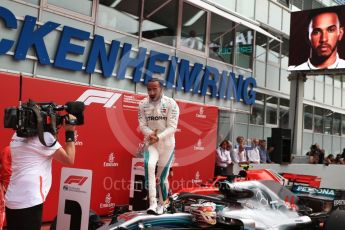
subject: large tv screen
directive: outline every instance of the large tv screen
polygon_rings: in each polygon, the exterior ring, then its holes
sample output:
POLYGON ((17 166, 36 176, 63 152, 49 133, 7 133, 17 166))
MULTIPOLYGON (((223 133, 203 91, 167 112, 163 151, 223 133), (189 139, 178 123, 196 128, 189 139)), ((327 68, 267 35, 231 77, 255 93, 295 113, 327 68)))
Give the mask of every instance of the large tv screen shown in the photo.
POLYGON ((291 19, 289 51, 289 65, 288 69, 291 71, 303 71, 333 69, 345 69, 345 30, 345 5, 332 7, 296 12, 291 13, 291 19))

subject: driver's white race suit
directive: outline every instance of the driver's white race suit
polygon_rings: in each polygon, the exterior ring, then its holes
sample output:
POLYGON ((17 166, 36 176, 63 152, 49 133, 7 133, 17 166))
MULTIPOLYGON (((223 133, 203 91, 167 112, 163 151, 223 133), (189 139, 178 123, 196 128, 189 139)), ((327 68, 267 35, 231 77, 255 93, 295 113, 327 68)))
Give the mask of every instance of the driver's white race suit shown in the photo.
POLYGON ((157 203, 156 195, 157 193, 155 176, 157 176, 159 181, 159 204, 163 205, 165 200, 167 199, 169 186, 168 179, 169 170, 173 161, 174 156, 175 140, 174 134, 177 127, 179 115, 179 108, 176 102, 172 98, 162 95, 161 99, 157 101, 151 101, 148 96, 139 103, 139 110, 138 117, 140 129, 146 138, 156 131, 159 139, 158 142, 148 146, 148 147, 144 154, 146 185, 148 186, 148 190, 150 203, 150 209, 156 213, 157 203), (155 175, 156 165, 157 167, 157 174, 155 175))

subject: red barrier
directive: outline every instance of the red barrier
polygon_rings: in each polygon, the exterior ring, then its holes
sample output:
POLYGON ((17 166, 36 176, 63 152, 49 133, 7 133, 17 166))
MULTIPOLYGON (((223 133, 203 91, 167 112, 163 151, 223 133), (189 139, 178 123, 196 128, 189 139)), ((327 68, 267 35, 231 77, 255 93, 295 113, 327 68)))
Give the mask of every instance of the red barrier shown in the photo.
MULTIPOLYGON (((137 114, 137 104, 144 96, 121 91, 109 90, 35 78, 23 78, 23 102, 26 102, 29 98, 35 101, 52 101, 58 104, 62 104, 79 99, 87 104, 85 112, 85 125, 77 127, 76 146, 76 162, 74 167, 93 170, 93 178, 91 200, 91 208, 99 214, 103 215, 112 211, 116 204, 128 204, 129 196, 131 165, 131 160, 143 138, 138 127, 137 114)), ((178 101, 181 112, 176 139, 176 148, 173 180, 171 182, 172 190, 176 191, 189 184, 202 183, 213 176, 216 141, 218 112, 216 107, 201 105, 178 101)), ((3 123, 3 112, 5 107, 18 106, 19 76, 5 73, 0 73, 0 90, 1 94, 0 107, 0 119, 3 123)), ((53 161, 53 184, 44 207, 44 221, 52 220, 57 213, 58 189, 62 164, 53 161)), ((8 145, 14 130, 6 129, 1 126, 0 131, 1 135, 0 142, 0 147, 8 145)), ((64 144, 64 135, 62 131, 59 135, 60 144, 64 144)))

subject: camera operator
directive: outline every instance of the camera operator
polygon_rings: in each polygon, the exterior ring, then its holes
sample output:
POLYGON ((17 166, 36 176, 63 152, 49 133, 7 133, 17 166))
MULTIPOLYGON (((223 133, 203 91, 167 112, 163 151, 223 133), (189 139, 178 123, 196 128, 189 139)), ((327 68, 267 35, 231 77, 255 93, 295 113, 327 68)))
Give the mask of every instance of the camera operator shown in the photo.
POLYGON ((5 195, 9 182, 12 171, 11 166, 11 157, 10 148, 11 147, 7 146, 0 152, 0 230, 4 229, 3 228, 4 221, 5 217, 5 195))
MULTIPOLYGON (((13 136, 10 145, 12 160, 12 173, 5 197, 7 226, 9 230, 17 230, 21 229, 30 230, 39 230, 41 226, 43 208, 43 204, 49 192, 52 182, 52 159, 57 160, 66 165, 73 165, 75 158, 75 138, 74 136, 75 126, 64 123, 66 142, 65 148, 62 147, 58 141, 51 147, 47 147, 41 144, 38 136, 22 138, 24 137, 18 137, 16 133, 13 136)), ((44 132, 44 138, 47 144, 51 144, 55 142, 55 137, 49 132, 44 132)), ((69 119, 74 119, 74 116, 69 114, 69 119)))

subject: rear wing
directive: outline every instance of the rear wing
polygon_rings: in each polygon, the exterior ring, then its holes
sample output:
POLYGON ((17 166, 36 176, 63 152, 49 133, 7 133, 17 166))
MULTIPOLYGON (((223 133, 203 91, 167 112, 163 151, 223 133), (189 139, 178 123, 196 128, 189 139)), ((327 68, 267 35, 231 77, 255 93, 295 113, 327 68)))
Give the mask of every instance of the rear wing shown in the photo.
POLYGON ((293 184, 294 185, 296 183, 300 184, 304 184, 314 188, 320 188, 321 178, 316 176, 309 175, 305 175, 288 173, 282 173, 282 176, 288 180, 288 182, 293 184))
POLYGON ((292 189, 291 189, 293 193, 303 195, 314 197, 322 197, 334 199, 340 195, 340 191, 336 190, 337 189, 323 188, 318 188, 300 185, 293 185, 292 189))

